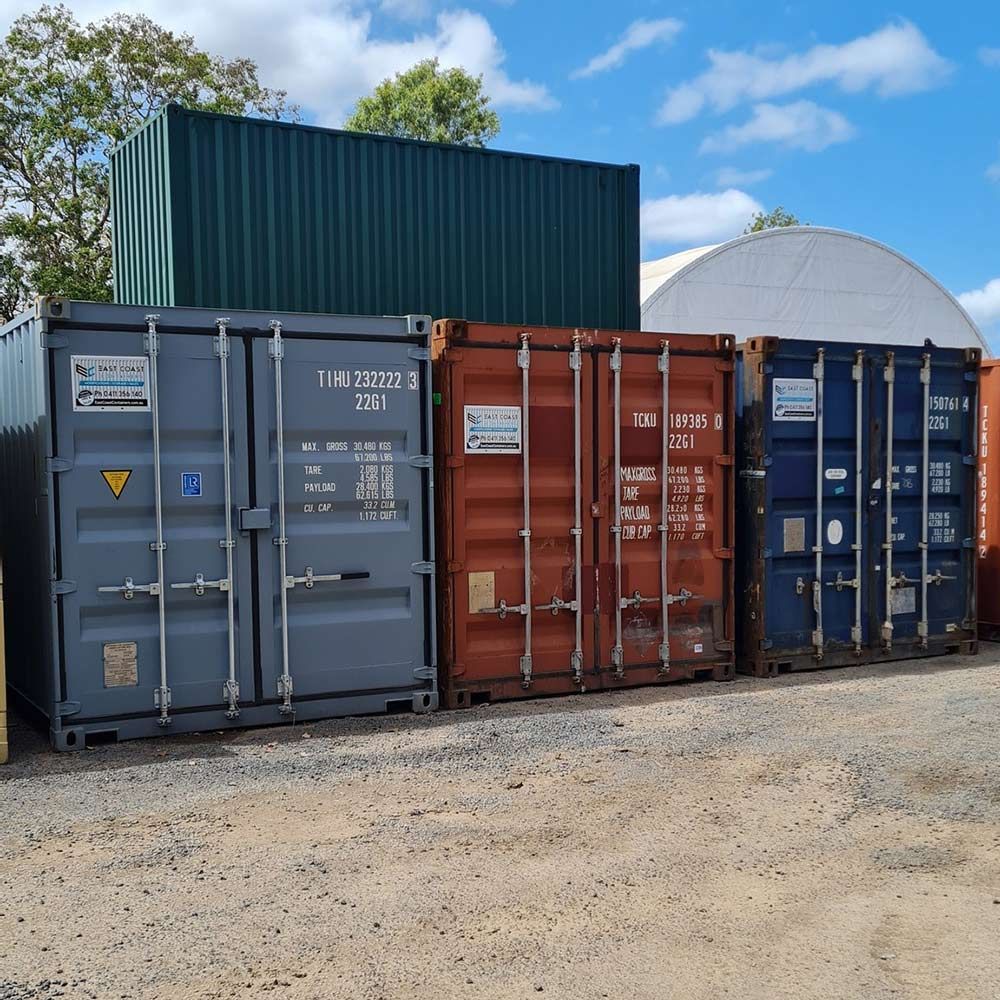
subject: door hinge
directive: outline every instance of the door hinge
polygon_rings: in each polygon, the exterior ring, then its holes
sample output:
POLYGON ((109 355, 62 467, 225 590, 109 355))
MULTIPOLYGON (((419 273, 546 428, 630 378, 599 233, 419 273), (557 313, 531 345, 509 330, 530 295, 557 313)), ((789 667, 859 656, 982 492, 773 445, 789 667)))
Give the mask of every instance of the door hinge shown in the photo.
POLYGON ((447 564, 447 572, 450 574, 456 574, 462 572, 464 568, 464 563, 460 561, 449 561, 447 564))
POLYGON ((414 668, 413 675, 416 679, 427 680, 434 679, 437 673, 435 668, 428 666, 423 666, 414 668))
POLYGON ((464 467, 464 459, 460 456, 456 456, 448 456, 445 463, 447 468, 452 469, 464 467))
POLYGON ((409 465, 415 468, 431 468, 433 464, 433 457, 429 455, 415 455, 409 457, 408 462, 409 465))
POLYGON ((422 361, 429 361, 431 356, 430 348, 408 348, 407 355, 411 360, 422 361))
POLYGON ((734 647, 734 642, 731 640, 717 640, 714 644, 715 650, 723 652, 732 652, 734 647))
POLYGON ((434 575, 435 571, 435 565, 433 562, 425 561, 411 563, 411 572, 422 575, 434 575))
POLYGON ((734 557, 734 550, 731 548, 719 548, 714 550, 713 554, 715 558, 722 560, 732 560, 734 557))
POLYGON ((721 466, 734 466, 734 456, 731 454, 722 454, 714 456, 714 464, 721 466))
POLYGON ((61 596, 70 594, 77 591, 77 585, 75 581, 69 580, 53 580, 50 586, 50 592, 52 596, 61 596))
POLYGON ((81 703, 74 701, 64 701, 56 703, 56 714, 60 717, 68 717, 79 713, 81 709, 81 703))
POLYGON ((65 348, 69 346, 69 342, 68 337, 58 334, 43 333, 40 338, 40 345, 42 349, 51 350, 65 348))
POLYGON ((976 455, 964 455, 963 458, 963 465, 968 466, 978 466, 978 461, 976 455))
POLYGON ((773 646, 773 641, 768 639, 760 640, 759 646, 762 651, 770 650, 773 646))
POLYGON ((46 472, 51 473, 59 473, 71 471, 73 468, 73 461, 56 457, 46 457, 46 472))

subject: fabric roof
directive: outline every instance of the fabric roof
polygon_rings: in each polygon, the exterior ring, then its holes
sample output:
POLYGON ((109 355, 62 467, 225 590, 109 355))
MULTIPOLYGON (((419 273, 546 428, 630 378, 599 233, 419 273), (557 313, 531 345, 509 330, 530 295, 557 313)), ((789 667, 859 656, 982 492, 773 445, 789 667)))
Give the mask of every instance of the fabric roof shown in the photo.
POLYGON ((642 329, 652 331, 732 334, 741 341, 754 334, 824 341, 921 345, 927 339, 942 347, 980 347, 988 357, 989 348, 979 329, 951 293, 916 264, 885 245, 858 234, 818 227, 788 227, 747 235, 722 244, 692 249, 641 265, 642 329))

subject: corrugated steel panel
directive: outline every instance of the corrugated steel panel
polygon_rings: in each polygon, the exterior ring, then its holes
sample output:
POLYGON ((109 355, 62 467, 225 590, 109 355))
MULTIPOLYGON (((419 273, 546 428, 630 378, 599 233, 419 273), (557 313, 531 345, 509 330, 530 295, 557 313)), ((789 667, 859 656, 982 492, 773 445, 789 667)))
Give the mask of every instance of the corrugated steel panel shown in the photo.
POLYGON ((669 346, 669 424, 664 418, 662 348, 654 336, 603 331, 441 322, 435 324, 435 383, 442 402, 437 411, 441 688, 446 705, 463 708, 479 701, 667 682, 707 674, 723 680, 733 676, 733 346, 731 338, 663 335, 669 346), (665 511, 662 469, 665 424, 671 473, 665 511), (615 368, 620 364, 620 434, 614 426, 615 368), (661 587, 662 544, 666 545, 666 591, 661 587), (621 559, 616 559, 615 534, 621 538, 621 559), (619 468, 620 496, 613 488, 619 468))
POLYGON ((637 166, 617 166, 403 140, 259 120, 195 113, 171 105, 119 147, 111 157, 114 205, 115 295, 119 302, 380 315, 418 312, 486 321, 633 329, 639 324, 639 175, 637 166))
POLYGON ((902 347, 892 348, 754 338, 741 351, 740 509, 739 668, 762 676, 807 667, 845 665, 974 650, 976 635, 975 577, 976 417, 978 350, 902 347))
POLYGON ((978 600, 979 634, 981 638, 995 641, 1000 639, 1000 462, 1000 361, 983 361, 979 376, 980 398, 979 421, 979 474, 977 512, 978 600))
POLYGON ((49 720, 54 746, 81 749, 90 738, 117 739, 411 708, 421 712, 435 707, 430 330, 429 317, 380 318, 233 312, 224 338, 214 312, 164 307, 150 339, 146 308, 48 299, 0 331, 0 414, 2 421, 0 546, 8 567, 10 686, 49 720))

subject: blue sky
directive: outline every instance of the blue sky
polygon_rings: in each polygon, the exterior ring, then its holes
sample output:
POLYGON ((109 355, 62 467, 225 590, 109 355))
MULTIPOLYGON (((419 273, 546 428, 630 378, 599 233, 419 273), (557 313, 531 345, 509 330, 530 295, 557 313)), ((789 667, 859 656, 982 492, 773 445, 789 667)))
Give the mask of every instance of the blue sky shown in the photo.
MULTIPOLYGON (((210 51, 256 58, 265 82, 286 88, 311 121, 338 126, 356 99, 381 79, 430 54, 482 74, 505 123, 497 147, 641 164, 645 259, 737 235, 755 208, 785 205, 804 221, 859 231, 889 244, 921 264, 957 294, 1000 347, 1000 2, 983 0, 950 4, 920 0, 899 6, 855 0, 788 3, 719 1, 685 5, 656 0, 620 0, 614 5, 552 0, 293 0, 278 5, 269 0, 144 0, 126 5, 109 0, 68 0, 82 21, 120 10, 142 11, 176 30, 186 30, 210 51)), ((0 0, 0 23, 38 5, 0 0)))

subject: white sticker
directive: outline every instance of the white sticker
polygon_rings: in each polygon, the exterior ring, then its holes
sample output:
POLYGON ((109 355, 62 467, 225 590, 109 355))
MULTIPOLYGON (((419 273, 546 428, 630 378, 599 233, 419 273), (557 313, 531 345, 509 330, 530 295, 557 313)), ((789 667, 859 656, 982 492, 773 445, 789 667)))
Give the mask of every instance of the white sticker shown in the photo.
POLYGON ((826 479, 832 481, 839 481, 846 480, 847 476, 847 470, 842 468, 830 468, 826 470, 825 475, 826 479))
POLYGON ((464 409, 464 453, 501 454, 520 454, 522 450, 521 435, 521 408, 516 406, 466 405, 464 409))
POLYGON ((827 530, 827 538, 830 545, 838 545, 842 542, 844 534, 842 521, 834 519, 828 523, 827 530))
POLYGON ((77 412, 124 412, 150 411, 148 365, 148 358, 144 356, 87 356, 73 355, 71 359, 73 409, 77 412))
POLYGON ((774 378, 773 383, 772 414, 775 421, 803 421, 816 422, 816 411, 817 391, 815 379, 802 379, 774 378))
POLYGON ((895 615, 913 614, 916 613, 916 591, 914 587, 897 588, 892 589, 890 601, 891 613, 895 615))
POLYGON ((699 654, 703 653, 704 649, 704 645, 701 643, 695 643, 693 647, 693 651, 695 654, 699 654))

